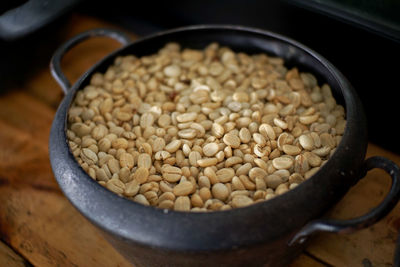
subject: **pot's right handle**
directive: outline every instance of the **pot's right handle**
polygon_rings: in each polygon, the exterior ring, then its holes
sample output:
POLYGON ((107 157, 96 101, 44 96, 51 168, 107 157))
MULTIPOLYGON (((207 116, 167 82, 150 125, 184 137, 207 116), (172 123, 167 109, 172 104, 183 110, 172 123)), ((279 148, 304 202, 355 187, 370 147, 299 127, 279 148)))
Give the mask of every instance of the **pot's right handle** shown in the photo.
POLYGON ((51 74, 61 87, 64 93, 66 94, 71 86, 69 81, 62 71, 61 66, 61 62, 62 58, 71 48, 85 40, 91 38, 91 37, 102 36, 108 37, 116 40, 125 46, 131 42, 131 38, 123 32, 113 29, 106 29, 101 28, 97 29, 94 29, 81 33, 74 37, 69 40, 57 49, 54 54, 51 60, 50 65, 51 74))
MULTIPOLYGON (((392 184, 389 192, 381 204, 364 215, 353 219, 345 220, 320 219, 312 221, 304 226, 293 238, 289 243, 290 246, 303 243, 310 236, 315 233, 320 232, 350 233, 367 227, 375 223, 387 215, 395 206, 399 200, 400 196, 400 168, 395 163, 388 159, 380 156, 376 156, 367 159, 364 163, 361 174, 363 178, 368 171, 374 168, 378 168, 382 169, 388 173, 392 179, 392 184)), ((400 240, 399 238, 395 255, 394 266, 400 266, 400 240)))

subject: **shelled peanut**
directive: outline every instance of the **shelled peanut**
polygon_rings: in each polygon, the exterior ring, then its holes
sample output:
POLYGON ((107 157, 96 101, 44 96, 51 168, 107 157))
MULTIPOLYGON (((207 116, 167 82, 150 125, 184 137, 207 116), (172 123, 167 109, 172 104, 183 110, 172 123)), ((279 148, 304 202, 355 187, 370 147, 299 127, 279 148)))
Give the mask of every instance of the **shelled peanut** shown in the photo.
POLYGON ((113 192, 142 204, 183 211, 214 211, 242 207, 272 198, 294 188, 314 174, 330 158, 341 139, 346 124, 344 108, 337 104, 328 85, 319 86, 315 77, 309 73, 300 73, 297 68, 287 70, 282 59, 264 54, 250 55, 234 52, 213 42, 203 50, 183 49, 176 43, 169 43, 156 54, 139 58, 132 55, 118 57, 105 73, 96 73, 91 78, 90 84, 78 91, 69 111, 67 136, 71 151, 82 168, 94 179, 113 192))

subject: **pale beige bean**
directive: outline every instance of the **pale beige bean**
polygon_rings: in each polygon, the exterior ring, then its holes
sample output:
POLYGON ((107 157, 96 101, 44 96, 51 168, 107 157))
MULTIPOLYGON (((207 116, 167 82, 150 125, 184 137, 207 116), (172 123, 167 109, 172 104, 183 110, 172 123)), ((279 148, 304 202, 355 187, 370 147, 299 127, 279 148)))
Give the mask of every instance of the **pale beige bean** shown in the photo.
POLYGON ((119 178, 122 182, 127 183, 130 181, 131 181, 132 177, 130 177, 130 169, 126 167, 122 167, 124 168, 121 168, 118 174, 119 176, 119 178))
POLYGON ((246 143, 250 142, 251 138, 251 134, 249 130, 246 128, 241 128, 241 130, 239 132, 239 136, 240 140, 242 143, 246 143))
POLYGON ((123 193, 125 189, 125 184, 122 182, 117 178, 111 178, 106 184, 106 186, 107 188, 115 193, 119 194, 123 194, 123 193))
POLYGON ((224 127, 217 123, 213 123, 211 129, 211 131, 212 135, 218 138, 222 138, 220 137, 224 136, 224 132, 225 133, 224 127))
POLYGON ((336 147, 336 141, 332 136, 331 134, 327 133, 322 133, 320 136, 321 143, 323 147, 330 147, 332 149, 336 147))
POLYGON ((323 147, 316 149, 315 148, 312 152, 316 155, 321 156, 319 157, 324 157, 328 155, 331 150, 331 147, 327 146, 323 146, 323 147))
POLYGON ((167 200, 174 201, 176 197, 175 196, 172 192, 165 192, 163 193, 162 193, 158 199, 158 201, 159 203, 165 200, 167 200))
POLYGON ((182 141, 177 139, 178 140, 174 140, 167 144, 164 149, 170 153, 175 153, 180 147, 182 143, 182 141))
POLYGON ((137 165, 139 168, 142 167, 149 169, 150 169, 151 165, 152 165, 152 161, 150 155, 145 153, 143 153, 138 156, 138 160, 137 165))
POLYGON ((229 192, 229 191, 227 187, 222 183, 217 183, 213 185, 212 189, 212 193, 214 197, 215 198, 220 200, 223 201, 228 198, 229 192))
POLYGON ((304 178, 307 179, 308 179, 316 173, 320 168, 321 167, 315 167, 309 170, 309 171, 304 174, 304 178))
POLYGON ((311 152, 305 152, 304 155, 306 158, 311 167, 316 167, 320 166, 322 162, 321 158, 317 155, 311 152))
POLYGON ((247 190, 255 190, 255 184, 247 177, 249 176, 241 175, 240 174, 239 178, 244 186, 247 190))
POLYGON ((295 156, 296 155, 300 154, 301 150, 298 146, 285 144, 285 145, 282 146, 282 148, 283 152, 289 155, 295 156))
POLYGON ((206 176, 200 176, 198 179, 198 185, 200 188, 205 187, 210 188, 211 186, 210 179, 206 176))
POLYGON ((219 151, 219 147, 217 143, 209 143, 205 145, 204 144, 203 151, 204 155, 208 157, 212 157, 213 156, 219 151))
POLYGON ((197 135, 197 131, 194 129, 186 129, 182 130, 178 132, 178 136, 185 139, 192 139, 196 137, 197 135))
POLYGON ((249 101, 249 97, 247 93, 243 92, 235 92, 232 97, 234 101, 239 102, 245 102, 245 103, 249 101))
POLYGON ((307 135, 301 135, 299 138, 299 142, 302 147, 307 150, 312 150, 314 147, 314 140, 311 136, 307 135))
POLYGON ((126 184, 125 189, 123 193, 124 195, 128 197, 132 197, 136 195, 139 191, 140 187, 140 184, 138 180, 135 179, 130 182, 126 184))
POLYGON ((254 161, 254 162, 256 165, 264 170, 267 170, 267 163, 263 160, 259 158, 255 158, 254 161))
POLYGON ((285 157, 279 157, 272 160, 272 162, 273 166, 277 169, 288 169, 293 166, 293 160, 291 158, 285 157))
POLYGON ((174 206, 174 202, 171 200, 167 200, 169 199, 165 200, 164 200, 158 204, 158 208, 165 209, 172 209, 174 206))
POLYGON ((232 188, 235 190, 245 190, 245 187, 239 178, 240 177, 234 176, 232 179, 232 188))
POLYGON ((236 208, 245 207, 249 205, 253 204, 253 200, 250 198, 244 195, 238 195, 234 197, 233 196, 232 203, 232 207, 236 208))
POLYGON ((204 187, 199 190, 199 194, 201 198, 203 201, 203 202, 207 201, 207 200, 212 198, 212 196, 211 192, 209 188, 204 187))
POLYGON ((204 175, 207 176, 210 181, 211 184, 215 184, 215 183, 219 182, 219 180, 217 176, 217 175, 212 167, 206 167, 204 170, 204 175))
POLYGON ((243 162, 243 158, 236 156, 231 156, 230 158, 226 159, 225 163, 225 167, 230 167, 243 162))
POLYGON ((277 175, 273 174, 266 176, 265 179, 266 184, 269 188, 276 189, 281 183, 282 185, 283 181, 281 177, 277 175))
POLYGON ((287 192, 289 189, 287 185, 285 184, 280 184, 275 190, 275 194, 278 195, 280 195, 287 192))
POLYGON ((301 116, 299 117, 299 121, 303 124, 308 125, 313 123, 318 120, 319 116, 318 114, 312 114, 314 115, 305 116, 301 116))
POLYGON ((119 161, 113 158, 109 160, 107 164, 109 171, 113 174, 118 173, 120 169, 120 166, 119 161))
POLYGON ((235 175, 235 170, 231 168, 224 168, 219 170, 215 173, 217 178, 219 182, 224 183, 230 182, 235 175))
POLYGON ((204 158, 197 160, 197 162, 198 166, 203 167, 215 166, 218 162, 219 161, 215 158, 204 158))
POLYGON ((287 129, 288 125, 286 122, 278 118, 274 118, 273 121, 275 125, 276 126, 284 130, 287 129))
POLYGON ((266 138, 270 138, 268 139, 275 140, 276 138, 276 134, 274 130, 271 125, 264 123, 259 126, 259 132, 266 138))
POLYGON ((152 126, 154 122, 154 117, 152 113, 145 113, 141 116, 140 121, 140 127, 144 129, 144 128, 152 126))
POLYGON ((179 122, 190 122, 195 120, 197 116, 197 113, 193 112, 189 113, 187 113, 181 114, 176 116, 176 120, 179 122))
POLYGON ((97 180, 106 182, 110 179, 109 178, 104 170, 105 169, 99 168, 97 169, 96 170, 96 176, 97 180))
POLYGON ((223 142, 227 145, 233 148, 238 148, 240 146, 241 142, 239 137, 233 134, 229 133, 226 133, 223 138, 223 142))
POLYGON ((170 116, 166 114, 162 114, 158 119, 158 121, 157 121, 159 126, 163 128, 164 128, 170 125, 171 123, 171 118, 170 116))
POLYGON ((249 178, 254 182, 257 178, 261 178, 263 179, 267 176, 267 172, 263 169, 258 167, 256 167, 252 168, 249 172, 249 178))
POLYGON ((125 167, 129 169, 132 169, 134 165, 134 159, 132 155, 128 153, 122 153, 122 154, 119 159, 120 166, 123 168, 125 167))
POLYGON ((191 197, 191 205, 194 207, 203 207, 204 203, 202 199, 199 194, 193 194, 191 197))
POLYGON ((162 175, 165 180, 172 183, 176 182, 180 180, 182 176, 182 171, 180 168, 168 165, 162 168, 162 175))
MULTIPOLYGON (((256 179, 255 177, 255 181, 256 189, 259 190, 264 190, 262 191, 266 190, 267 186, 265 181, 264 178, 261 178, 257 177, 256 179)), ((264 196, 262 197, 260 198, 262 198, 266 197, 264 196)))
POLYGON ((259 133, 254 133, 253 136, 254 141, 259 145, 261 146, 265 146, 266 144, 266 140, 264 136, 259 133))
POLYGON ((80 137, 86 136, 86 135, 90 134, 91 130, 91 128, 87 125, 79 122, 71 125, 71 129, 74 133, 80 137))
POLYGON ((87 148, 83 148, 81 151, 80 155, 81 159, 89 165, 96 164, 98 162, 98 158, 96 154, 96 153, 91 150, 87 148))
POLYGON ((193 188, 193 184, 191 182, 187 181, 182 181, 184 182, 181 182, 177 185, 174 187, 173 191, 174 195, 179 196, 186 196, 190 194, 192 192, 193 188))
POLYGON ((178 77, 181 73, 181 68, 177 65, 170 65, 166 67, 165 67, 163 71, 166 76, 171 77, 178 77))
POLYGON ((133 202, 134 201, 143 205, 146 205, 147 206, 151 204, 149 202, 144 195, 140 194, 139 194, 137 195, 133 198, 133 202))
POLYGON ((294 173, 290 175, 289 180, 288 180, 290 184, 295 183, 299 184, 303 182, 304 181, 304 177, 300 174, 298 173, 294 173))
POLYGON ((174 210, 179 211, 189 211, 191 207, 191 202, 189 198, 190 197, 184 196, 179 196, 175 201, 174 206, 174 210))
POLYGON ((154 152, 158 152, 164 149, 164 148, 166 144, 164 139, 159 137, 157 137, 153 142, 152 147, 152 151, 154 152))
POLYGON ((236 170, 236 175, 238 176, 243 175, 247 175, 251 169, 252 167, 253 166, 249 163, 245 163, 236 170))
POLYGON ((147 168, 143 167, 139 167, 135 172, 133 175, 133 180, 137 180, 139 184, 142 184, 146 182, 148 178, 149 174, 149 170, 147 168))

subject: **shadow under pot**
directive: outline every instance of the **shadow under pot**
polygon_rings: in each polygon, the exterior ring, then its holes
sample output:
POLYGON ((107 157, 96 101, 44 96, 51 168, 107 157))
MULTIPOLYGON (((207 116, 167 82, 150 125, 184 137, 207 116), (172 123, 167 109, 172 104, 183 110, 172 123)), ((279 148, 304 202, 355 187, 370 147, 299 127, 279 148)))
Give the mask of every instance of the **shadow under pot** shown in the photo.
POLYGON ((262 30, 240 26, 202 25, 175 29, 159 33, 131 42, 127 36, 119 31, 103 29, 90 30, 71 39, 56 51, 51 62, 51 72, 65 92, 65 96, 57 111, 51 130, 49 148, 51 165, 56 179, 65 195, 81 213, 102 231, 108 241, 128 260, 138 267, 165 266, 285 266, 302 252, 310 236, 317 232, 349 233, 372 225, 391 211, 399 200, 399 167, 386 158, 374 157, 364 160, 367 146, 366 119, 359 99, 349 82, 334 66, 316 52, 297 42, 281 35, 262 30), (267 201, 241 208, 223 211, 207 212, 183 212, 160 209, 139 204, 117 195, 98 184, 81 168, 69 149, 66 136, 67 114, 76 93, 90 83, 91 76, 97 72, 105 72, 117 56, 133 54, 138 57, 154 54, 168 42, 176 42, 185 48, 202 49, 214 41, 235 51, 251 54, 262 53, 283 58, 287 66, 296 66, 302 71, 313 73, 320 83, 325 82, 330 85, 336 101, 345 107, 347 124, 341 141, 330 159, 311 177, 292 190, 267 201), (349 220, 333 220, 320 218, 343 197, 346 192, 372 168, 381 168, 389 174, 393 181, 390 191, 381 204, 363 216, 349 220), (76 44, 92 36, 108 36, 121 42, 123 47, 107 56, 91 68, 72 87, 60 69, 61 57, 76 44))

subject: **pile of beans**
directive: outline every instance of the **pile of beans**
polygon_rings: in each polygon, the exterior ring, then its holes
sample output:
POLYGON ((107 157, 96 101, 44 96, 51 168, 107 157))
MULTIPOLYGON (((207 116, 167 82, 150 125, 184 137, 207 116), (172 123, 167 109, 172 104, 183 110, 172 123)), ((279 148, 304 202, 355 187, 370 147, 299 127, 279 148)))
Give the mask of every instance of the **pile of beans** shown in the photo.
POLYGON ((138 58, 132 55, 118 57, 105 73, 96 73, 91 78, 90 84, 77 93, 68 114, 68 126, 67 135, 70 148, 80 166, 101 185, 120 195, 142 204, 182 211, 214 211, 242 207, 272 198, 294 188, 314 174, 331 156, 341 139, 346 124, 344 108, 337 104, 327 84, 319 86, 315 77, 309 73, 300 73, 297 68, 286 69, 283 59, 262 54, 251 55, 233 52, 230 48, 211 43, 204 50, 182 49, 178 43, 168 43, 155 54, 138 58))

